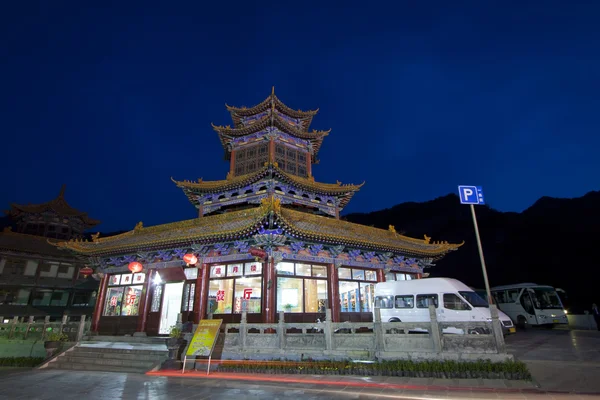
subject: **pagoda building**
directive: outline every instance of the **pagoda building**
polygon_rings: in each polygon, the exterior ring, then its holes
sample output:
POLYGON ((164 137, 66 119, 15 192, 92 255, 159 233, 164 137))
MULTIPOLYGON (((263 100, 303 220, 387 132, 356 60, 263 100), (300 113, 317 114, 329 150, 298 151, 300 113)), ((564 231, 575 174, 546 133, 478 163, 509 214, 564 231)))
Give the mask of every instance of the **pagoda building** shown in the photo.
POLYGON ((0 234, 0 315, 6 319, 15 317, 26 318, 30 316, 60 318, 66 311, 73 316, 86 315, 90 317, 94 308, 99 282, 91 276, 91 270, 86 274, 83 257, 59 249, 48 243, 48 239, 60 240, 81 239, 86 231, 101 222, 91 218, 85 213, 70 206, 64 198, 65 188, 64 184, 58 196, 50 201, 40 204, 13 204, 5 213, 13 220, 13 226, 6 227, 0 234))
POLYGON ((228 322, 239 322, 242 310, 247 311, 248 322, 275 323, 279 312, 284 311, 286 322, 314 322, 325 315, 325 309, 330 308, 333 321, 372 321, 374 283, 388 280, 420 278, 424 268, 461 245, 406 237, 396 232, 392 225, 387 230, 355 224, 339 219, 340 213, 363 185, 317 182, 311 168, 318 160, 318 153, 329 131, 310 130, 311 121, 318 111, 296 111, 286 106, 273 92, 263 102, 251 108, 228 107, 234 126, 214 126, 231 167, 226 179, 218 181, 174 181, 197 210, 198 216, 193 219, 145 228, 141 222, 131 231, 106 238, 94 237, 91 242, 75 240, 55 245, 89 257, 90 263, 104 274, 92 328, 102 334, 125 334, 144 331, 149 335, 167 334, 181 313, 183 321, 197 321, 210 315, 228 322), (142 264, 143 271, 131 273, 127 266, 136 262, 142 264))

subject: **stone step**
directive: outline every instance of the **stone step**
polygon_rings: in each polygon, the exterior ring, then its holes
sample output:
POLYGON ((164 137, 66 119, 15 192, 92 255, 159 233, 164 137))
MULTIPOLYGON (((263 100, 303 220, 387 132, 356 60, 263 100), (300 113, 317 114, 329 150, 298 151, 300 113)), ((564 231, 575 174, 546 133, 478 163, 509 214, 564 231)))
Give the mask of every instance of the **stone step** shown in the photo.
POLYGON ((63 363, 54 362, 49 364, 47 368, 56 369, 73 370, 100 371, 114 372, 135 373, 144 373, 148 371, 148 369, 141 368, 137 367, 115 366, 110 366, 94 364, 76 363, 63 363))
POLYGON ((148 370, 163 361, 159 359, 149 360, 133 360, 109 358, 87 358, 76 356, 66 355, 58 358, 53 364, 56 363, 61 366, 59 367, 64 369, 64 364, 100 365, 110 367, 111 371, 113 366, 119 366, 131 368, 136 368, 142 370, 148 370))
POLYGON ((79 352, 86 353, 109 354, 123 354, 142 355, 140 354, 159 356, 159 357, 163 356, 168 355, 168 350, 165 345, 164 351, 163 349, 156 349, 150 350, 142 348, 138 349, 133 348, 131 349, 125 348, 103 347, 86 346, 80 344, 73 349, 72 352, 79 353, 79 352))
POLYGON ((99 359, 97 358, 106 359, 129 360, 151 361, 152 360, 162 360, 168 356, 168 352, 159 352, 157 351, 153 352, 139 351, 127 353, 123 352, 109 352, 91 351, 88 349, 79 347, 64 355, 67 356, 88 359, 99 359))
POLYGON ((157 344, 162 344, 166 343, 167 337, 163 337, 131 336, 99 336, 101 335, 94 336, 91 335, 82 337, 82 341, 89 342, 111 342, 134 343, 157 344))

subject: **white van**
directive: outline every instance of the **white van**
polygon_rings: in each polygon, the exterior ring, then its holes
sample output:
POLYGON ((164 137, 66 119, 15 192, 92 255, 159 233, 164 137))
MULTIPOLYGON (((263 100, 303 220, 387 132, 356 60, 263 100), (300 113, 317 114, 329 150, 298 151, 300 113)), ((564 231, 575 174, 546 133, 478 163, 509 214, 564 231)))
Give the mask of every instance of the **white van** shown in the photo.
MULTIPOLYGON (((446 278, 426 278, 417 280, 381 282, 375 285, 375 307, 379 307, 382 322, 425 322, 430 321, 428 306, 431 304, 435 305, 438 322, 492 321, 488 303, 466 285, 456 279, 446 278)), ((498 309, 499 318, 503 327, 507 329, 509 333, 514 333, 515 329, 510 318, 498 309)), ((463 333, 462 329, 446 328, 443 333, 463 333)))
POLYGON ((567 313, 555 288, 550 286, 540 285, 533 283, 522 283, 520 284, 500 286, 491 288, 492 295, 499 308, 510 316, 514 323, 521 328, 525 328, 528 325, 540 325, 550 328, 557 324, 568 324, 567 313))

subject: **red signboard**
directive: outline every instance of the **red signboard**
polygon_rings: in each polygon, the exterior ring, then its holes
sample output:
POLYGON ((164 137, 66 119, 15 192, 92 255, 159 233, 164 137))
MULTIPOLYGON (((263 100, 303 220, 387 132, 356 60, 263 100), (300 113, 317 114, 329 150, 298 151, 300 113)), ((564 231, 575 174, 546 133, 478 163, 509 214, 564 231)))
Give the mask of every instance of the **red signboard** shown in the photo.
POLYGON ((252 256, 256 257, 263 258, 263 259, 267 257, 267 255, 265 251, 261 249, 255 248, 250 248, 250 250, 249 251, 252 256))

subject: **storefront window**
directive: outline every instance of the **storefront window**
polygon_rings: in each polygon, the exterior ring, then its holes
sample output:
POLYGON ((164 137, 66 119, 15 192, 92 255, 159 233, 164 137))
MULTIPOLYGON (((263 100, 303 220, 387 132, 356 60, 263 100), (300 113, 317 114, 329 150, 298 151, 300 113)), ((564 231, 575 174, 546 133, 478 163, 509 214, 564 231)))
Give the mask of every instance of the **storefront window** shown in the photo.
POLYGON ((417 278, 414 274, 402 273, 390 272, 386 274, 386 281, 395 281, 412 280, 417 278))
POLYGON ((130 286, 125 288, 124 299, 124 303, 122 308, 121 316, 137 316, 139 312, 139 305, 142 292, 144 286, 138 285, 140 286, 130 286))
MULTIPOLYGON (((138 273, 136 274, 123 274, 113 275, 109 277, 109 286, 106 293, 106 298, 103 313, 104 316, 135 316, 139 315, 139 305, 143 289, 143 285, 134 285, 135 282, 141 283, 145 282, 145 273, 138 273)), ((154 311, 154 297, 151 310, 154 311)), ((153 295, 157 294, 155 289, 153 295)))
POLYGON ((279 263, 277 267, 277 273, 284 276, 277 277, 277 312, 282 311, 288 313, 324 313, 328 303, 327 276, 326 266, 307 264, 295 263, 279 263), (301 277, 313 277, 313 279, 288 277, 290 275, 295 275, 301 277))
POLYGON ((374 303, 374 290, 376 278, 376 271, 353 268, 338 268, 340 303, 342 312, 372 312, 374 303))
POLYGON ((107 290, 105 306, 103 316, 119 316, 121 313, 121 306, 123 294, 125 287, 109 287, 107 290))
POLYGON ((233 313, 241 313, 243 310, 243 302, 246 301, 246 311, 249 313, 260 313, 261 309, 261 287, 262 279, 259 277, 255 277, 251 278, 244 278, 236 279, 235 290, 234 308, 233 313))
POLYGON ((211 279, 209 282, 209 290, 207 308, 207 313, 220 314, 224 314, 241 313, 245 304, 247 313, 261 313, 262 285, 262 263, 252 262, 250 263, 241 263, 215 266, 211 267, 211 279))

